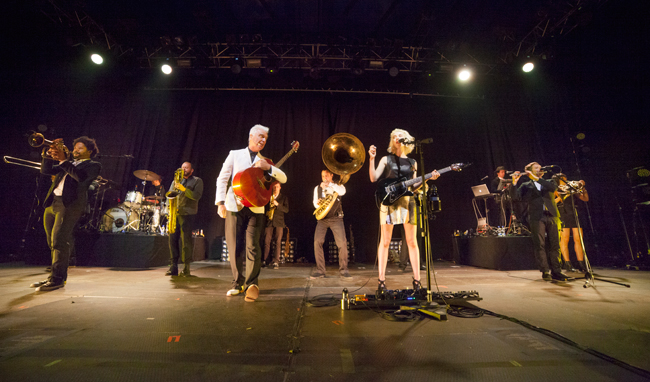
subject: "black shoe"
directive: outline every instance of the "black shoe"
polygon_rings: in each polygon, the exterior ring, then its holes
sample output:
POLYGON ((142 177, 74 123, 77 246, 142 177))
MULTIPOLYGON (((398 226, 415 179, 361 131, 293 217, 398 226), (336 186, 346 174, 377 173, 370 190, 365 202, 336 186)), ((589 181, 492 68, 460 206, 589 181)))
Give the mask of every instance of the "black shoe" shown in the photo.
POLYGON ((57 283, 51 280, 49 281, 43 285, 40 286, 34 290, 38 292, 43 291, 50 291, 58 289, 64 287, 65 284, 63 282, 57 283))
POLYGON ((420 270, 426 270, 426 266, 425 264, 421 264, 420 266, 420 270))
POLYGON ((562 269, 566 271, 573 272, 575 272, 575 270, 572 265, 570 261, 565 261, 562 266, 562 269))
POLYGON ((45 279, 45 280, 37 282, 30 284, 30 288, 36 288, 41 286, 45 284, 49 281, 49 279, 45 279))
POLYGON ((50 266, 46 268, 45 271, 45 272, 50 273, 51 273, 52 269, 52 267, 50 266))
POLYGON ((262 261, 261 266, 261 268, 266 268, 267 266, 266 262, 264 261, 262 261))
POLYGON ((578 270, 583 273, 585 273, 587 271, 585 261, 578 261, 578 270))
POLYGON ((184 277, 192 277, 192 276, 189 269, 184 269, 184 270, 180 272, 179 276, 184 277))
POLYGON ((311 277, 310 275, 310 279, 314 279, 325 278, 326 276, 325 274, 318 272, 314 273, 311 277))
POLYGON ((562 281, 562 282, 574 280, 574 278, 569 277, 560 272, 558 273, 552 273, 551 276, 552 280, 557 281, 562 281))
POLYGON ((387 292, 387 288, 385 284, 385 280, 378 280, 378 287, 376 293, 377 296, 380 296, 387 292))
POLYGON ((547 281, 551 281, 552 279, 552 278, 549 272, 543 272, 542 275, 543 280, 547 281))
POLYGON ((422 289, 422 286, 419 280, 415 280, 414 278, 412 282, 413 286, 413 290, 417 292, 418 291, 422 289))
POLYGON ((178 276, 178 270, 177 266, 171 266, 167 272, 164 274, 167 276, 178 276))

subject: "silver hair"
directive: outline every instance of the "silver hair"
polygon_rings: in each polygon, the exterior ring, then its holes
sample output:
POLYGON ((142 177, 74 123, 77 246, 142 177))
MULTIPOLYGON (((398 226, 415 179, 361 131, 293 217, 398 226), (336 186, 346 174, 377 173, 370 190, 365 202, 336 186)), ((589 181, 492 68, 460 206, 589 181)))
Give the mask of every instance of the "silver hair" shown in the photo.
POLYGON ((261 131, 268 134, 269 128, 260 124, 255 124, 250 130, 249 135, 253 135, 256 131, 261 131))

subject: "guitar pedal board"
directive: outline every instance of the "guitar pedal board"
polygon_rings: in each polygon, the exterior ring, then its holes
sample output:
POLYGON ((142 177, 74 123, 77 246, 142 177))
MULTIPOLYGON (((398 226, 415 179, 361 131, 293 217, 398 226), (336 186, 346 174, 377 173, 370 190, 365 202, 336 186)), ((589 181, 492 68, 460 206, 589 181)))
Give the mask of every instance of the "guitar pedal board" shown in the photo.
MULTIPOLYGON (((419 305, 427 301, 427 292, 424 288, 418 291, 412 289, 394 290, 389 290, 381 294, 372 294, 350 295, 347 289, 344 289, 342 294, 341 305, 342 310, 348 310, 362 308, 397 309, 401 306, 419 305)), ((477 291, 473 291, 444 292, 440 293, 432 292, 432 301, 441 304, 463 301, 481 301, 482 299, 477 291)))

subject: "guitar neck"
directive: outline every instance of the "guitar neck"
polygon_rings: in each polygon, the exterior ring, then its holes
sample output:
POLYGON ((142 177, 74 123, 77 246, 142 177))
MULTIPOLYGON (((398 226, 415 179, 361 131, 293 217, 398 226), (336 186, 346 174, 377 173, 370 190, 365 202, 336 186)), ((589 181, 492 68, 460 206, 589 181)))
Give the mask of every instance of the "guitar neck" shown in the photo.
POLYGON ((294 150, 292 148, 282 159, 275 164, 276 165, 274 166, 279 168, 294 152, 294 150))
MULTIPOLYGON (((404 182, 404 187, 408 187, 421 181, 422 181, 422 177, 417 177, 415 178, 404 182)), ((437 170, 438 173, 441 174, 451 171, 452 171, 451 165, 442 169, 437 170)), ((424 176, 425 181, 431 178, 433 174, 429 173, 424 176)))

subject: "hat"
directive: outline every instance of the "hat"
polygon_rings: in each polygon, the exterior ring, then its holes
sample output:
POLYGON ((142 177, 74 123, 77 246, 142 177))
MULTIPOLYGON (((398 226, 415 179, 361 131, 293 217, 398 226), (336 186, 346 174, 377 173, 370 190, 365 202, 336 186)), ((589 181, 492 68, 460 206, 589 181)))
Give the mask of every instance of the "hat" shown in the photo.
POLYGON ((507 169, 503 166, 498 166, 495 171, 495 174, 498 174, 499 171, 504 170, 504 171, 507 169))

